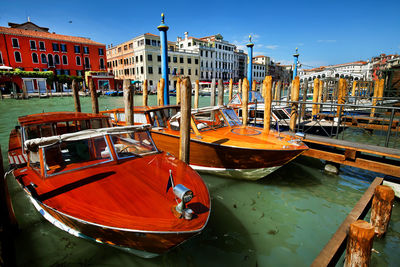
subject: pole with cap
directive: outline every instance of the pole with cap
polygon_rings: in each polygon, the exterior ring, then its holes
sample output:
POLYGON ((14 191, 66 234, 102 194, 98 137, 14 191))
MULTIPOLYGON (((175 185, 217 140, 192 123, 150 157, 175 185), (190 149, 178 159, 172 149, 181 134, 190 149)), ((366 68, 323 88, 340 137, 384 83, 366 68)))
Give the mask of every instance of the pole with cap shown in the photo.
POLYGON ((294 55, 293 54, 294 58, 294 62, 293 77, 293 81, 297 75, 297 71, 298 59, 299 55, 298 50, 298 48, 296 48, 296 51, 294 55))
MULTIPOLYGON (((249 35, 249 43, 245 45, 248 47, 248 66, 247 75, 247 79, 249 83, 249 85, 252 85, 252 64, 253 52, 253 48, 254 44, 251 41, 251 35, 249 35)), ((250 89, 251 91, 251 88, 250 89)))
POLYGON ((168 69, 168 51, 167 32, 169 28, 169 27, 164 24, 164 13, 162 13, 161 16, 161 24, 156 28, 160 31, 161 51, 161 63, 162 77, 164 80, 164 105, 168 105, 170 104, 169 99, 169 93, 168 86, 169 88, 168 69))

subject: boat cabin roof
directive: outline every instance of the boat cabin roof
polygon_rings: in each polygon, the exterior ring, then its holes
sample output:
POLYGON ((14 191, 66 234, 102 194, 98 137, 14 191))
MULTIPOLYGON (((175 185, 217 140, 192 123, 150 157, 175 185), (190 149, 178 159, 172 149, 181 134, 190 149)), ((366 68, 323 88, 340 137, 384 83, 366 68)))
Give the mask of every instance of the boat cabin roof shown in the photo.
MULTIPOLYGON (((264 103, 264 100, 260 92, 256 91, 249 91, 249 95, 248 102, 250 103, 254 103, 256 99, 257 101, 257 103, 264 103)), ((237 93, 237 94, 233 96, 232 100, 230 101, 228 105, 232 104, 236 105, 238 104, 242 104, 242 93, 237 93)))
POLYGON ((108 119, 108 117, 104 115, 100 114, 85 113, 73 112, 47 112, 45 113, 33 114, 19 117, 18 120, 20 125, 22 126, 38 124, 68 121, 86 120, 91 119, 108 119))
POLYGON ((113 127, 108 128, 90 129, 72 133, 70 133, 54 136, 39 138, 32 139, 25 141, 25 146, 29 149, 32 147, 41 147, 63 141, 74 141, 87 139, 102 136, 109 134, 121 134, 129 132, 142 131, 150 129, 150 124, 145 124, 143 125, 137 125, 113 127))
MULTIPOLYGON (((171 108, 180 108, 180 105, 166 105, 164 106, 135 106, 134 108, 134 112, 143 113, 147 112, 148 111, 153 111, 171 108)), ((99 112, 102 114, 115 113, 123 113, 125 112, 124 108, 115 108, 117 109, 113 109, 99 112)))

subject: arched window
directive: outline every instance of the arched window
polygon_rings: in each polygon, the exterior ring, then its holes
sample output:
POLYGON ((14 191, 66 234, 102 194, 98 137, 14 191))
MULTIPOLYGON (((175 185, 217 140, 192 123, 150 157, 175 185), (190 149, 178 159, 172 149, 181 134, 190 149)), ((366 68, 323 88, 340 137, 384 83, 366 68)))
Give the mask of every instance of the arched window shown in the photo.
POLYGON ((56 65, 59 65, 60 64, 60 60, 59 55, 55 54, 57 55, 54 55, 54 61, 56 65))
POLYGON ((52 54, 48 54, 48 64, 50 67, 54 66, 53 55, 52 54))
POLYGON ((90 62, 88 57, 86 57, 84 58, 85 68, 88 69, 90 68, 90 62))
POLYGON ((62 56, 62 61, 63 65, 68 65, 68 63, 67 56, 65 55, 62 56))
POLYGON ((81 60, 80 56, 76 56, 76 65, 80 66, 81 64, 81 60))
POLYGON ((105 69, 104 60, 103 58, 100 58, 100 69, 105 69))
POLYGON ((42 64, 47 64, 47 58, 45 54, 41 54, 41 60, 42 64))
POLYGON ((18 62, 22 62, 21 55, 19 51, 15 51, 14 53, 15 61, 18 62))
POLYGON ((35 63, 39 63, 38 57, 37 53, 32 53, 32 62, 35 63))

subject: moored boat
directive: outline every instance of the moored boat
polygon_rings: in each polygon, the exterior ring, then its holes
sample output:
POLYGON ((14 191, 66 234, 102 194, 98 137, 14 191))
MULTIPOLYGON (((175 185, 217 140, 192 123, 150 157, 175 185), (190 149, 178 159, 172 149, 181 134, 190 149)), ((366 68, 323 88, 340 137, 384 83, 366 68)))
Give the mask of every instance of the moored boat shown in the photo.
MULTIPOLYGON (((186 164, 172 156, 157 149, 148 131, 149 125, 90 129, 58 135, 37 136, 39 138, 24 138, 24 144, 19 148, 25 151, 28 160, 27 164, 14 164, 14 176, 34 205, 45 218, 58 227, 74 235, 119 248, 144 257, 152 257, 169 250, 202 231, 207 223, 210 212, 210 200, 207 188, 199 175, 186 164)), ((19 135, 14 132, 10 136, 10 144, 20 144, 19 135)), ((22 133, 27 133, 26 125, 22 125, 22 133)), ((44 125, 38 121, 36 125, 44 125)))
MULTIPOLYGON (((209 107, 192 110, 191 125, 190 160, 190 165, 195 169, 202 172, 209 172, 220 175, 251 180, 256 180, 264 177, 298 156, 308 148, 299 138, 273 131, 266 133, 263 129, 249 126, 243 126, 233 109, 222 106, 217 107, 209 107)), ((159 148, 177 156, 179 152, 179 129, 180 117, 179 106, 165 106, 161 107, 139 107, 134 109, 135 124, 144 119, 153 126, 151 130, 153 139, 159 148)), ((122 116, 124 109, 116 109, 102 112, 110 114, 116 125, 125 125, 122 116)))

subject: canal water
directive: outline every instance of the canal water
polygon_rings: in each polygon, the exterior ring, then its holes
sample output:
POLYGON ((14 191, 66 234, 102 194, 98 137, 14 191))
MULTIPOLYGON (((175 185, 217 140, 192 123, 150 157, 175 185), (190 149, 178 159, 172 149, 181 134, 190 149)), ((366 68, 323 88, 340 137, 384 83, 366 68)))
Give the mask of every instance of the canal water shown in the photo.
MULTIPOLYGON (((360 198, 371 182, 378 174, 343 166, 338 176, 324 173, 322 160, 300 157, 265 178, 255 182, 232 180, 210 175, 202 175, 209 189, 212 200, 212 208, 209 223, 203 232, 170 252, 153 259, 144 259, 117 249, 72 236, 50 224, 37 212, 11 175, 7 177, 10 192, 19 225, 19 231, 13 236, 18 266, 309 266, 360 198)), ((20 100, 7 99, 0 102, 0 138, 4 162, 6 167, 9 132, 17 123, 17 117, 28 114, 55 111, 73 111, 74 105, 72 97, 58 97, 56 98, 20 100)), ((396 199, 389 230, 385 238, 374 242, 371 266, 399 266, 400 258, 400 201, 396 199)), ((123 107, 123 97, 99 97, 100 110, 123 107)), ((81 97, 81 105, 84 112, 91 112, 90 97, 81 97)), ((362 136, 357 132, 346 134, 369 141, 370 136, 362 136)), ((206 106, 209 102, 209 97, 200 97, 200 106, 206 106)), ((150 96, 150 105, 156 104, 155 96, 150 96)), ((140 96, 135 96, 135 103, 142 104, 140 96)), ((342 259, 337 266, 343 265, 342 259)), ((171 98, 171 103, 175 103, 175 99, 171 98)))

